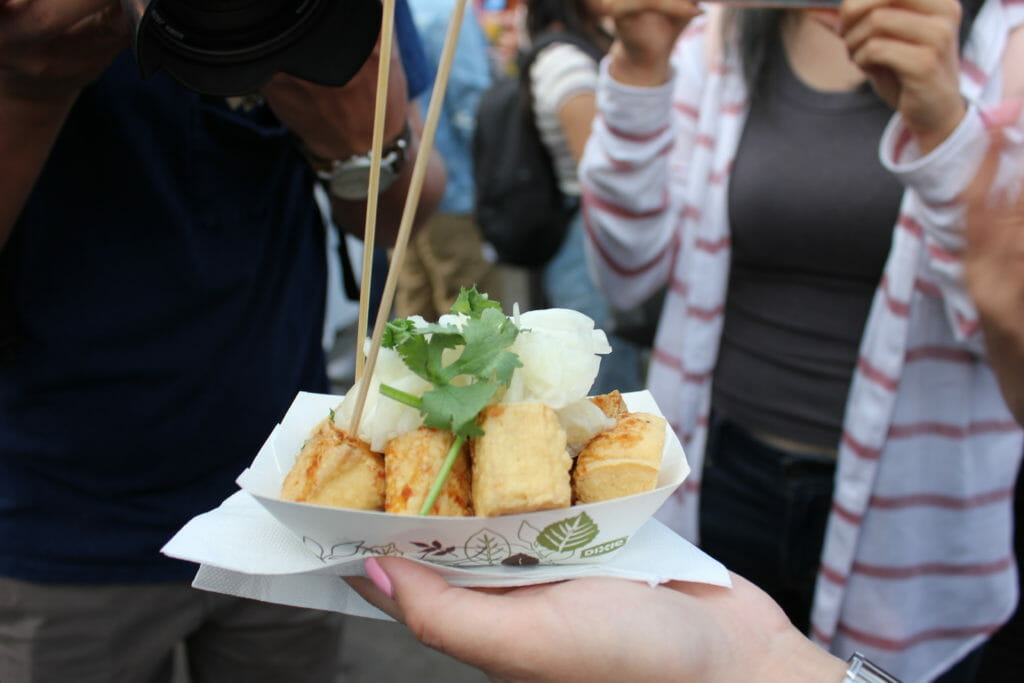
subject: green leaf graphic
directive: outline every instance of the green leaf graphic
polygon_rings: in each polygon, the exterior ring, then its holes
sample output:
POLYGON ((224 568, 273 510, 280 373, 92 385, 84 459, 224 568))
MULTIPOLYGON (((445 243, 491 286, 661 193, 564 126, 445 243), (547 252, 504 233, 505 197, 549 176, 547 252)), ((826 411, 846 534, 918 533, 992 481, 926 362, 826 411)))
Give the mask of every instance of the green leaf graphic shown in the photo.
POLYGON ((502 535, 485 528, 477 532, 468 538, 464 546, 464 553, 467 558, 476 562, 489 565, 494 565, 499 563, 511 554, 511 547, 507 539, 502 535))
POLYGON ((596 538, 599 532, 599 526, 584 512, 577 516, 565 519, 546 527, 537 538, 537 543, 543 547, 556 552, 569 552, 584 547, 596 538))

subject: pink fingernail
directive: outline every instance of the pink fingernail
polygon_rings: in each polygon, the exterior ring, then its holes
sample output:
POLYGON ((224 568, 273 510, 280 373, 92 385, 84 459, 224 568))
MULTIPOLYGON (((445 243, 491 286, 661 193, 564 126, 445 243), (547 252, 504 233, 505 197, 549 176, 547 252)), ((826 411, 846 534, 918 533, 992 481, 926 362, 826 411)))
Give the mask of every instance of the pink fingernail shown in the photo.
POLYGON ((364 562, 364 568, 368 576, 376 587, 382 592, 390 598, 394 598, 392 583, 375 557, 369 557, 364 562))

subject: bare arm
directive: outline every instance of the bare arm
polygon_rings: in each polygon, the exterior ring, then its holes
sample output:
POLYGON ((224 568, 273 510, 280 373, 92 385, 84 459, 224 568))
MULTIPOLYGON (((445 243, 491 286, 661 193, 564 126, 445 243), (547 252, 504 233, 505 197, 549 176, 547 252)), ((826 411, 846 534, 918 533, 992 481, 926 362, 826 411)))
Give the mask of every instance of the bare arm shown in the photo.
POLYGON ((113 0, 0 0, 0 250, 6 244, 14 224, 35 184, 69 111, 84 86, 99 76, 117 53, 128 44, 128 33, 119 3, 113 0))
POLYGON ((575 162, 579 162, 581 158, 592 128, 593 120, 596 113, 595 97, 593 93, 583 93, 574 96, 565 102, 558 112, 559 121, 565 134, 568 146, 575 162))

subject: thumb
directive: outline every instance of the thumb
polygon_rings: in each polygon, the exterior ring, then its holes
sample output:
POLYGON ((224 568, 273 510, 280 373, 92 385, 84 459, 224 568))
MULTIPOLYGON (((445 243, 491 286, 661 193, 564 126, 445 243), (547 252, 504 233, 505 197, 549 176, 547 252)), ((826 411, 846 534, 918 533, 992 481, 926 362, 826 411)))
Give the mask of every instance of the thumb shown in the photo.
POLYGON ((453 590, 442 576, 427 567, 408 559, 389 557, 369 557, 364 562, 366 577, 354 576, 344 578, 363 598, 397 620, 408 625, 409 621, 414 621, 434 603, 442 593, 453 590), (407 611, 413 616, 407 619, 407 611))
POLYGON ((393 597, 380 601, 381 592, 371 601, 404 623, 419 641, 466 663, 492 673, 507 670, 513 663, 508 660, 508 633, 521 631, 520 602, 499 594, 450 586, 443 577, 423 564, 402 558, 380 557, 375 560, 391 584, 393 597), (495 628, 495 623, 501 623, 503 628, 495 628))

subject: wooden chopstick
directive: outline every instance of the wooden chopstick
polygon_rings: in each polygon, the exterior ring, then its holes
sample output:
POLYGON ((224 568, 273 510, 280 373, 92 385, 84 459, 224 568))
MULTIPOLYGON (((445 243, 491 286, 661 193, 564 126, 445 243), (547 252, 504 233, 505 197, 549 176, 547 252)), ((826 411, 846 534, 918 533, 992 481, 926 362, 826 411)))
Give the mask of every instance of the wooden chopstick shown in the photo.
MULTIPOLYGON (((360 381, 349 432, 353 436, 357 435, 370 383, 379 352, 384 328, 392 306, 399 273, 403 264, 433 145, 442 105, 449 80, 453 60, 464 15, 467 0, 456 0, 448 27, 430 100, 418 151, 385 284, 371 339, 371 345, 361 377, 364 381, 360 381)), ((357 350, 357 356, 362 352, 361 345, 357 350)))
POLYGON ((364 230, 364 244, 357 327, 355 378, 357 382, 363 374, 365 359, 363 353, 368 322, 369 299, 372 286, 372 268, 379 194, 380 173, 382 162, 383 137, 394 30, 395 0, 383 0, 379 61, 377 77, 371 149, 371 163, 364 230))

